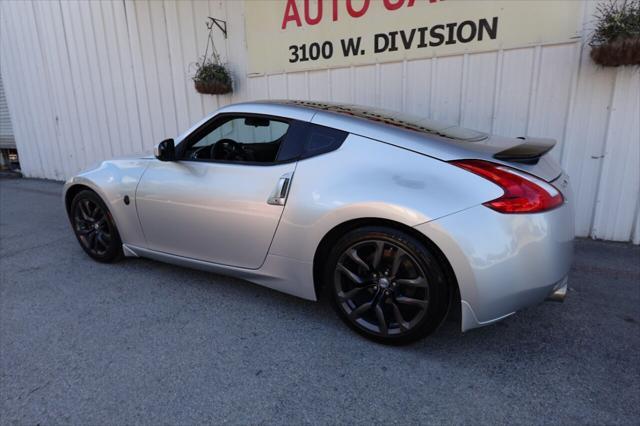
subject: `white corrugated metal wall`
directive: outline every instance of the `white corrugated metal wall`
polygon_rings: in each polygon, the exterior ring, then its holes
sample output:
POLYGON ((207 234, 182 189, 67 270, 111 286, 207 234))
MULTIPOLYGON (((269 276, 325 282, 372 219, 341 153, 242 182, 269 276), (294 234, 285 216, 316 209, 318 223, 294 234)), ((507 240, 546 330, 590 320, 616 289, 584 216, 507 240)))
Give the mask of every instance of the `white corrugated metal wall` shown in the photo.
MULTIPOLYGON (((640 243, 640 71, 638 67, 600 68, 592 64, 582 40, 568 43, 410 61, 263 76, 248 76, 242 1, 112 1, 96 2, 74 1, 5 1, 1 2, 0 63, 24 175, 62 180, 99 159, 148 149, 165 137, 174 136, 207 113, 226 103, 249 99, 286 98, 344 101, 406 111, 510 136, 530 135, 554 137, 560 141, 553 153, 573 178, 578 235, 640 243), (235 79, 234 95, 200 96, 191 85, 189 66, 204 50, 207 35, 204 23, 208 15, 228 20, 229 38, 216 31, 216 44, 223 59, 231 66, 235 79)), ((584 22, 590 22, 595 3, 584 1, 584 22)))

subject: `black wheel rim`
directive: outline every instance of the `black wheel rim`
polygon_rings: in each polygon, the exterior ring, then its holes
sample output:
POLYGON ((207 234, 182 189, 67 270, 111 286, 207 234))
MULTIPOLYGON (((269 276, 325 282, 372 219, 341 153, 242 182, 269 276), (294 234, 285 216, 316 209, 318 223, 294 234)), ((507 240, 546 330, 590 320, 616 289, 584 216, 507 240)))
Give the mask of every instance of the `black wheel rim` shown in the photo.
POLYGON ((106 213, 102 207, 92 200, 86 198, 81 200, 75 205, 74 216, 74 225, 75 231, 82 245, 90 252, 98 256, 104 256, 110 247, 113 239, 113 229, 106 213))
POLYGON ((339 306, 353 323, 367 331, 383 337, 406 334, 416 327, 426 315, 429 305, 429 290, 427 278, 422 268, 412 255, 394 243, 381 240, 367 240, 353 245, 343 252, 338 261, 334 274, 334 285, 339 306))

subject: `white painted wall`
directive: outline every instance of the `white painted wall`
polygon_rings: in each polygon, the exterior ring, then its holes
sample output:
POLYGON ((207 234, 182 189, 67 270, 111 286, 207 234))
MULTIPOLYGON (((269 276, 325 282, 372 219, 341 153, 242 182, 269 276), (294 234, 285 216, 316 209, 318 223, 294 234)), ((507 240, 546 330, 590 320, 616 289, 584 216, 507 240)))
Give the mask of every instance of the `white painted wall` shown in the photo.
MULTIPOLYGON (((353 102, 405 111, 510 136, 533 135, 557 138, 559 143, 553 152, 571 176, 574 184, 578 235, 640 243, 640 71, 638 67, 600 68, 591 63, 584 41, 430 59, 264 76, 248 76, 243 10, 244 2, 235 0, 185 1, 5 1, 0 2, 0 68, 25 176, 63 179, 101 159, 151 148, 156 142, 179 133, 207 113, 227 103, 250 99, 289 98, 353 102), (204 50, 207 33, 204 25, 207 15, 228 20, 229 36, 225 41, 220 32, 215 33, 217 49, 233 70, 236 85, 234 95, 202 96, 193 90, 189 66, 204 50)), ((584 22, 590 22, 595 3, 584 1, 584 22)))

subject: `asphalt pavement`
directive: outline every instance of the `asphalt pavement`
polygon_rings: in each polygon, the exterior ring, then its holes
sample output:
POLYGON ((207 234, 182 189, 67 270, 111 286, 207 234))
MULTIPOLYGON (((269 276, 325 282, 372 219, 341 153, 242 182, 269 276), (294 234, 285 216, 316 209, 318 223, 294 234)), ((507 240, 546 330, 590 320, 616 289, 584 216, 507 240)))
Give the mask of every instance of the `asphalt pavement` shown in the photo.
POLYGON ((453 318, 431 337, 406 347, 386 347, 363 339, 343 325, 326 302, 308 302, 235 279, 141 259, 128 259, 109 265, 96 263, 85 255, 72 234, 61 202, 61 183, 27 179, 0 179, 0 425, 72 424, 85 425, 164 424, 506 424, 637 424, 640 417, 640 248, 626 244, 578 240, 566 303, 547 303, 524 310, 500 323, 462 334, 453 318))

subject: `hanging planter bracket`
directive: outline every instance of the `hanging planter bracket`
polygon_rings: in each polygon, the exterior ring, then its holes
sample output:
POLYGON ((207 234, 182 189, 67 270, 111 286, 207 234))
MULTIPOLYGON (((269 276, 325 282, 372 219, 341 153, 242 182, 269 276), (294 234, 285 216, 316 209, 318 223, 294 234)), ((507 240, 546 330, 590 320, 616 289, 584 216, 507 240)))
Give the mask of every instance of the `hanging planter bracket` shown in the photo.
POLYGON ((207 22, 207 27, 210 31, 212 29, 214 24, 221 30, 224 35, 224 38, 227 39, 227 23, 226 21, 211 17, 207 18, 211 21, 207 22))

